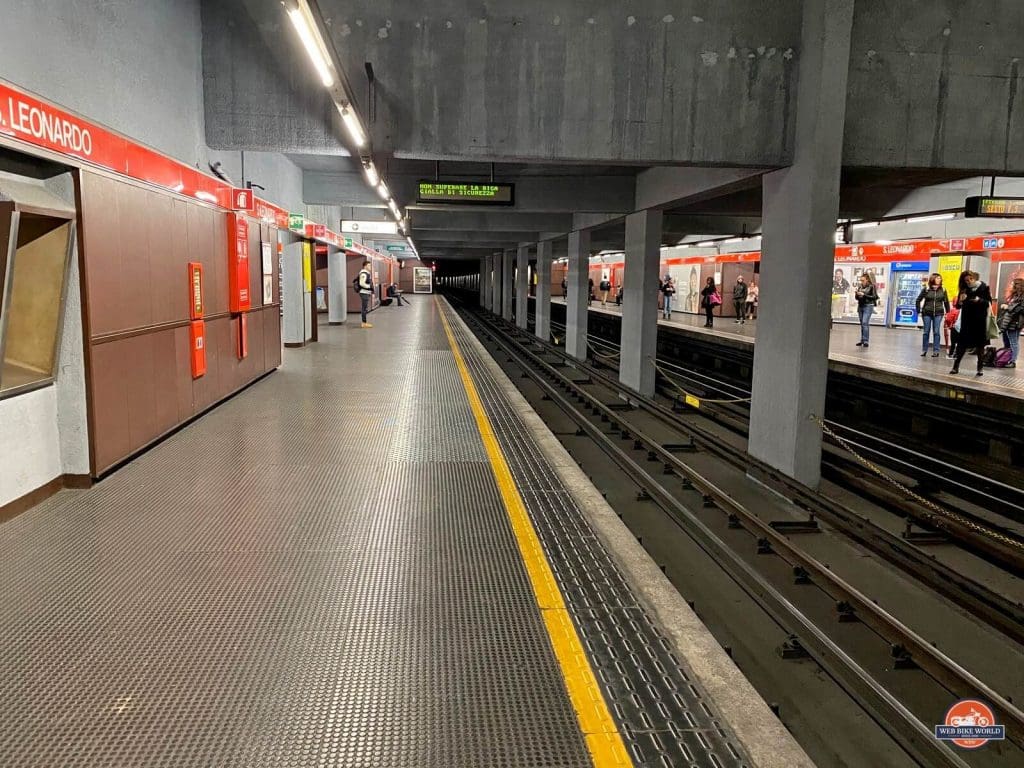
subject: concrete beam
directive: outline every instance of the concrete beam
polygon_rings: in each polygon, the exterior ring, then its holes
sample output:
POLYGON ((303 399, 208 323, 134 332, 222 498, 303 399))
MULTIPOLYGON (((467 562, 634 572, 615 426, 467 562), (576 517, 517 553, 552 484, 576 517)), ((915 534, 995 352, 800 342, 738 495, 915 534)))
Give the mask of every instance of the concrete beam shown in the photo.
POLYGON ((658 310, 657 297, 660 256, 662 214, 660 210, 648 210, 632 214, 626 220, 625 267, 623 279, 624 290, 620 347, 619 381, 646 396, 654 396, 656 373, 652 363, 656 355, 658 310))
POLYGON ((573 217, 568 214, 552 214, 510 211, 452 210, 434 210, 413 207, 409 214, 412 228, 420 232, 431 230, 496 231, 527 233, 547 231, 557 231, 566 233, 573 228, 573 217))
POLYGON ((693 202, 735 192, 744 189, 757 188, 760 184, 760 176, 765 169, 694 168, 690 167, 654 167, 641 172, 636 178, 636 209, 642 209, 658 207, 665 208, 685 202, 693 202))
POLYGON ((525 240, 537 241, 538 232, 508 231, 492 231, 488 230, 476 231, 442 230, 420 230, 413 226, 412 235, 418 243, 438 242, 445 243, 463 243, 470 245, 492 243, 497 243, 500 248, 501 244, 508 243, 516 245, 525 240))
MULTIPOLYGON (((501 211, 501 213, 551 213, 567 214, 592 211, 619 211, 621 215, 634 209, 634 178, 630 176, 601 176, 582 173, 578 176, 524 176, 501 179, 516 183, 516 201, 514 206, 501 211)), ((304 198, 307 203, 379 205, 380 201, 357 172, 341 173, 306 171, 304 175, 304 198)), ((403 206, 412 206, 413 215, 419 210, 452 210, 461 214, 467 212, 467 206, 442 206, 432 205, 425 207, 415 205, 418 175, 386 175, 386 181, 397 202, 403 206)))
POLYGON ((514 295, 515 271, 515 258, 516 252, 510 249, 503 252, 502 257, 501 316, 507 321, 511 322, 513 319, 514 308, 513 301, 514 295))

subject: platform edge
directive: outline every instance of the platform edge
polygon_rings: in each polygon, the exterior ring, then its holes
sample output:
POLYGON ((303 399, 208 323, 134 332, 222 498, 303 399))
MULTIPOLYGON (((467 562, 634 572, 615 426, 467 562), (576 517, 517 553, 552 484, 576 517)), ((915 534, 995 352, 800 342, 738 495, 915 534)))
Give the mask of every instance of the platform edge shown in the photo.
POLYGON ((540 448, 612 557, 633 592, 662 628, 671 644, 712 700, 741 745, 753 761, 752 768, 815 768, 815 764, 796 741, 652 559, 497 363, 457 314, 453 313, 455 320, 466 328, 469 342, 477 350, 502 392, 518 410, 520 416, 530 429, 540 448))

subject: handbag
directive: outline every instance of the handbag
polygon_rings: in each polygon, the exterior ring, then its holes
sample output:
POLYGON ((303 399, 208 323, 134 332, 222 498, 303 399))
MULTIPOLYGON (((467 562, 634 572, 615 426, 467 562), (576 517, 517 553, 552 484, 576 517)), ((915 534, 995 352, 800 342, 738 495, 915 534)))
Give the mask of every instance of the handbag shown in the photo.
POLYGON ((999 331, 995 316, 990 312, 988 314, 987 338, 992 339, 1000 336, 1000 331, 999 331))
POLYGON ((720 294, 716 290, 710 297, 710 304, 713 306, 720 306, 722 303, 722 299, 720 294))

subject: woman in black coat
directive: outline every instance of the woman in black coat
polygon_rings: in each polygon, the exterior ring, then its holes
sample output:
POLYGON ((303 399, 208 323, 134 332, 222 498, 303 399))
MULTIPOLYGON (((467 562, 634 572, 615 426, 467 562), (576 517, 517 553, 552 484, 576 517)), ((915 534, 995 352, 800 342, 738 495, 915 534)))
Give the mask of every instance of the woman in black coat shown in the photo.
POLYGON ((981 281, 978 272, 967 273, 964 287, 956 302, 960 312, 960 327, 954 364, 951 374, 958 374, 961 361, 969 349, 974 349, 977 356, 977 376, 983 376, 983 355, 989 340, 988 332, 992 298, 989 287, 981 281))

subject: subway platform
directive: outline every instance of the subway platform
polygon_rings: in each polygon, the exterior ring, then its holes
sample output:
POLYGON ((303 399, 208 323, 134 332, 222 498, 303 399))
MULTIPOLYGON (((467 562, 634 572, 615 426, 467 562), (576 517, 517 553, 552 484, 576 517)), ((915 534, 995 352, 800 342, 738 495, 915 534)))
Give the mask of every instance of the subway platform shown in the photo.
POLYGON ((283 366, 87 490, 63 492, 0 526, 0 757, 3 766, 218 766, 460 766, 808 766, 812 764, 444 300, 416 295, 410 306, 373 312, 374 329, 323 326, 318 344, 286 352, 283 366))
MULTIPOLYGON (((836 322, 831 332, 829 356, 833 369, 863 378, 936 393, 944 393, 952 387, 969 391, 997 406, 1001 398, 1016 411, 1024 400, 1024 364, 1014 369, 986 368, 982 377, 975 377, 976 360, 972 357, 965 358, 959 375, 950 375, 951 361, 947 359, 944 346, 938 358, 920 356, 922 331, 915 329, 871 326, 871 345, 866 351, 855 346, 861 334, 857 324, 836 322)), ((749 350, 756 340, 757 320, 738 325, 729 317, 715 318, 713 329, 704 328, 704 316, 674 311, 671 320, 662 319, 659 309, 659 324, 705 339, 712 339, 726 346, 749 350)), ((605 307, 595 300, 589 311, 619 316, 622 309, 610 301, 605 307)), ((552 302, 565 305, 565 298, 552 296, 552 302)))

